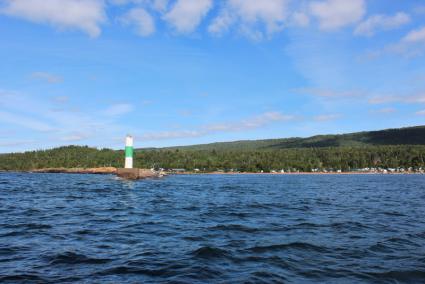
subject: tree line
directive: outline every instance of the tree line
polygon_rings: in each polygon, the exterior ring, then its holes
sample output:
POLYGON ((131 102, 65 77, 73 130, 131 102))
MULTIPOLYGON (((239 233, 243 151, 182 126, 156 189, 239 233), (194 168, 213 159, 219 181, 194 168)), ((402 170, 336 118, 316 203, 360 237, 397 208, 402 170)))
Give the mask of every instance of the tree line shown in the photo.
MULTIPOLYGON (((399 146, 334 147, 316 148, 304 148, 265 150, 215 150, 153 149, 135 151, 134 166, 141 168, 163 168, 167 169, 180 168, 188 170, 200 169, 201 171, 232 170, 246 172, 268 171, 275 170, 296 170, 309 172, 315 169, 330 169, 348 171, 364 168, 421 168, 425 168, 425 146, 414 146, 403 145, 399 146)), ((31 151, 23 153, 0 154, 0 170, 13 171, 22 171, 46 168, 81 168, 104 167, 122 167, 124 162, 124 152, 108 149, 98 149, 85 146, 68 146, 47 150, 31 151)))

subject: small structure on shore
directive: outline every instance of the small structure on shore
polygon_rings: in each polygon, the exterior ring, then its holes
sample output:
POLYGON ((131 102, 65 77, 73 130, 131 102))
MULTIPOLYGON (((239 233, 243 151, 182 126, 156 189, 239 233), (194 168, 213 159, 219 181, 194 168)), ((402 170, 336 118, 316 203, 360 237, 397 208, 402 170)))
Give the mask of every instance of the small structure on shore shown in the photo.
POLYGON ((126 137, 125 144, 125 168, 128 169, 132 169, 133 167, 133 152, 134 154, 133 145, 133 138, 131 135, 127 135, 126 137))
POLYGON ((125 141, 125 157, 124 168, 118 168, 116 173, 118 177, 126 179, 139 179, 152 178, 161 177, 164 175, 160 172, 156 172, 152 170, 147 169, 143 169, 133 168, 133 161, 134 151, 133 138, 131 135, 127 135, 125 141))

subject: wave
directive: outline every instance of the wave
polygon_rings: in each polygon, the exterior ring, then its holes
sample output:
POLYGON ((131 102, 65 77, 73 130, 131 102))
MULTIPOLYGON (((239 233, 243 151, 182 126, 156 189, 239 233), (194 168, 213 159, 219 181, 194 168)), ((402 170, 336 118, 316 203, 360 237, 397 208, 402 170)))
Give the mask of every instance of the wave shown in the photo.
POLYGON ((36 230, 51 229, 52 227, 52 226, 47 224, 31 223, 21 223, 17 224, 3 225, 3 228, 11 228, 13 229, 18 228, 22 228, 32 230, 36 230))
POLYGON ((317 246, 309 243, 303 242, 293 242, 291 243, 283 244, 279 244, 264 246, 257 246, 249 248, 248 251, 250 251, 256 253, 260 253, 278 251, 291 249, 304 250, 317 252, 322 253, 330 252, 328 248, 323 246, 317 246))
POLYGON ((57 254, 53 256, 47 257, 46 257, 49 262, 50 265, 59 264, 103 264, 107 263, 111 261, 111 259, 97 258, 92 258, 85 255, 76 253, 74 252, 65 252, 63 253, 57 254))
POLYGON ((377 272, 372 272, 366 273, 366 274, 371 276, 377 280, 382 281, 390 281, 396 283, 400 282, 399 281, 407 283, 423 283, 425 278, 425 270, 391 270, 393 271, 377 272))
POLYGON ((229 231, 234 231, 250 233, 260 232, 264 230, 262 230, 258 228, 254 228, 242 225, 234 224, 231 224, 227 225, 218 225, 211 227, 207 228, 212 230, 229 231))
POLYGON ((256 271, 258 272, 254 272, 251 274, 253 279, 252 279, 254 283, 264 283, 264 282, 268 283, 268 281, 272 281, 274 283, 281 283, 287 281, 287 278, 283 277, 283 275, 278 275, 278 274, 265 271, 256 271))
POLYGON ((375 244, 370 246, 368 249, 374 252, 381 253, 391 253, 399 250, 406 247, 416 247, 420 248, 421 246, 418 244, 410 240, 404 238, 394 237, 379 242, 375 244))
POLYGON ((403 217, 407 216, 406 215, 402 213, 394 211, 386 211, 382 213, 389 216, 403 217))
POLYGON ((99 233, 93 230, 87 229, 81 229, 83 230, 79 230, 75 232, 74 233, 78 235, 90 235, 97 234, 99 233))
POLYGON ((50 281, 46 278, 44 278, 34 274, 15 274, 13 275, 7 275, 1 276, 0 274, 0 283, 14 281, 14 282, 18 281, 21 283, 35 282, 38 283, 46 283, 50 281))
POLYGON ((168 268, 158 269, 149 269, 140 267, 132 266, 119 266, 111 268, 110 268, 97 273, 95 274, 102 276, 110 275, 129 274, 137 274, 151 276, 162 276, 165 274, 169 273, 169 269, 168 268))
POLYGON ((0 247, 0 256, 3 255, 9 255, 19 253, 23 251, 26 251, 30 249, 30 247, 22 246, 9 246, 7 247, 0 247))
POLYGON ((209 259, 218 258, 229 258, 231 255, 228 251, 217 248, 215 247, 206 246, 199 248, 191 253, 194 257, 199 258, 209 259))

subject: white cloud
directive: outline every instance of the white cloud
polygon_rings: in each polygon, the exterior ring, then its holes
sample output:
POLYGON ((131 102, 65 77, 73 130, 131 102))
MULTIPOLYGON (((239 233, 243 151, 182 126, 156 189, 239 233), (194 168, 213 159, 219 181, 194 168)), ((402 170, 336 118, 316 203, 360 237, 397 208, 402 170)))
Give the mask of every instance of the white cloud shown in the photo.
POLYGON ((166 11, 168 6, 169 2, 168 0, 154 0, 152 4, 152 7, 156 10, 162 12, 166 11))
POLYGON ((329 89, 313 88, 303 88, 299 89, 296 89, 295 92, 302 94, 311 95, 319 97, 328 98, 348 98, 363 97, 368 95, 367 93, 360 91, 353 90, 339 91, 329 89))
POLYGON ((409 32, 402 40, 402 42, 411 44, 418 43, 425 43, 425 27, 422 27, 422 28, 409 32))
POLYGON ((8 148, 12 147, 21 146, 32 145, 36 143, 36 141, 34 140, 13 140, 7 139, 9 140, 0 140, 0 148, 6 147, 8 148))
POLYGON ((421 111, 416 112, 416 116, 417 115, 425 116, 425 110, 421 110, 421 111))
POLYGON ((323 115, 319 115, 314 117, 314 120, 318 122, 326 122, 335 120, 341 117, 341 115, 339 114, 327 114, 323 115))
POLYGON ((235 20, 234 16, 230 14, 231 13, 227 10, 223 10, 220 15, 213 19, 212 23, 209 25, 208 30, 211 33, 216 35, 220 35, 227 31, 231 25, 235 22, 235 20))
POLYGON ((138 137, 139 140, 146 141, 151 141, 166 140, 184 138, 189 138, 200 137, 206 135, 206 133, 197 130, 193 131, 186 130, 183 130, 179 131, 166 131, 151 133, 147 133, 142 135, 138 137))
POLYGON ((419 15, 424 15, 425 13, 425 5, 418 5, 413 9, 414 13, 415 13, 419 15))
POLYGON ((84 140, 90 137, 89 136, 87 133, 79 132, 71 132, 73 133, 66 134, 66 135, 59 138, 61 141, 68 142, 74 142, 84 140))
POLYGON ((376 110, 371 111, 371 113, 378 114, 388 114, 395 113, 397 110, 394 108, 388 107, 390 108, 384 108, 376 110))
POLYGON ((279 112, 268 112, 261 115, 235 123, 215 124, 204 127, 208 132, 223 131, 227 132, 232 131, 241 131, 260 128, 274 122, 285 121, 293 120, 295 117, 291 115, 285 115, 279 112))
POLYGON ((63 82, 63 78, 61 76, 45 72, 35 72, 31 74, 31 78, 38 80, 46 81, 47 82, 51 84, 59 83, 63 82))
POLYGON ((418 93, 420 94, 412 95, 407 95, 387 96, 379 96, 371 98, 369 101, 370 104, 375 104, 396 103, 404 103, 406 104, 425 103, 425 94, 418 93))
POLYGON ((209 27, 209 31, 210 33, 219 35, 228 30, 231 25, 238 23, 240 32, 250 37, 259 38, 263 37, 263 32, 258 28, 259 24, 264 24, 266 34, 270 35, 283 29, 288 12, 288 0, 270 0, 266 1, 248 0, 228 0, 220 13, 212 22, 209 27))
POLYGON ((375 15, 370 17, 364 21, 359 24, 356 28, 354 32, 355 35, 368 36, 372 36, 378 31, 382 31, 395 29, 409 23, 412 20, 408 14, 400 12, 393 16, 379 15, 375 15))
POLYGON ((101 33, 100 24, 104 22, 106 18, 104 10, 104 4, 102 0, 4 0, 5 4, 0 12, 7 15, 25 19, 37 23, 47 23, 59 29, 78 29, 88 34, 92 37, 96 37, 101 33))
POLYGON ((109 3, 113 5, 121 5, 121 6, 130 4, 131 3, 136 4, 140 6, 149 7, 156 11, 163 12, 167 9, 169 2, 169 0, 108 0, 109 3))
POLYGON ((118 116, 126 114, 131 112, 135 109, 134 108, 132 105, 128 104, 116 104, 107 108, 106 110, 102 111, 102 114, 113 117, 114 116, 118 116))
POLYGON ((201 21, 212 7, 212 0, 178 0, 169 12, 163 16, 163 19, 173 26, 178 32, 183 33, 191 33, 197 28, 201 21))
POLYGON ((122 23, 123 23, 127 25, 135 25, 137 30, 137 33, 142 36, 148 36, 154 33, 155 31, 155 23, 153 18, 145 9, 141 8, 135 8, 133 9, 132 9, 120 19, 122 23))
POLYGON ((362 19, 362 18, 366 12, 366 5, 364 0, 351 0, 347 1, 335 0, 325 0, 323 1, 315 1, 311 3, 309 7, 310 13, 314 16, 318 18, 320 27, 321 30, 330 31, 345 27, 346 26, 354 24, 362 19))
POLYGON ((294 12, 292 16, 292 24, 295 26, 301 27, 305 27, 309 26, 310 22, 310 19, 307 14, 300 12, 294 12))
POLYGON ((113 5, 124 5, 128 4, 135 1, 130 0, 108 0, 109 3, 113 5))
POLYGON ((421 56, 425 54, 425 26, 411 31, 404 36, 399 42, 392 44, 388 45, 384 48, 369 52, 368 57, 373 59, 382 56, 386 54, 398 54, 403 56, 407 58, 411 58, 421 56))
POLYGON ((425 26, 416 30, 410 31, 405 37, 404 36, 398 44, 391 45, 385 49, 392 53, 397 53, 403 55, 407 57, 414 57, 423 55, 425 51, 425 26))
POLYGON ((19 115, 12 113, 8 112, 0 111, 0 121, 6 123, 23 127, 29 129, 41 132, 47 132, 52 131, 55 129, 50 125, 42 121, 35 119, 32 117, 27 116, 23 115, 19 115))
POLYGON ((69 99, 69 97, 67 96, 56 96, 52 98, 53 101, 59 104, 63 104, 68 103, 69 99))
POLYGON ((151 133, 147 133, 140 136, 140 140, 154 140, 152 141, 161 140, 183 138, 189 138, 206 136, 212 134, 216 133, 231 132, 238 132, 252 130, 261 128, 273 123, 289 121, 294 120, 296 116, 290 115, 286 115, 279 112, 266 112, 266 113, 250 118, 236 122, 230 123, 215 124, 205 125, 193 130, 187 130, 167 131, 151 133))
POLYGON ((116 121, 119 115, 128 112, 130 107, 114 105, 104 111, 92 108, 91 106, 83 107, 77 112, 73 110, 51 110, 57 103, 50 97, 39 96, 35 97, 17 92, 0 91, 0 104, 2 108, 0 112, 0 124, 7 125, 13 129, 17 129, 17 132, 7 135, 7 140, 5 144, 0 146, 5 149, 19 149, 8 142, 19 141, 17 134, 20 133, 32 138, 35 143, 31 143, 32 147, 39 145, 43 147, 52 147, 67 144, 67 142, 90 141, 97 146, 110 146, 113 141, 112 137, 124 135, 123 131, 128 131, 125 125, 119 125, 116 121))

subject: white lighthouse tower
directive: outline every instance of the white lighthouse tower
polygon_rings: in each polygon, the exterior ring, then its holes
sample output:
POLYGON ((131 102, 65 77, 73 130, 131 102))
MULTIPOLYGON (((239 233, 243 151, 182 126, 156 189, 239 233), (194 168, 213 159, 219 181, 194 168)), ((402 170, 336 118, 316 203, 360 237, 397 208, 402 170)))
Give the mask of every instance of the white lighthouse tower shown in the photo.
POLYGON ((133 144, 133 137, 129 135, 126 136, 125 147, 125 168, 128 169, 132 169, 133 167, 133 151, 134 153, 133 144))

